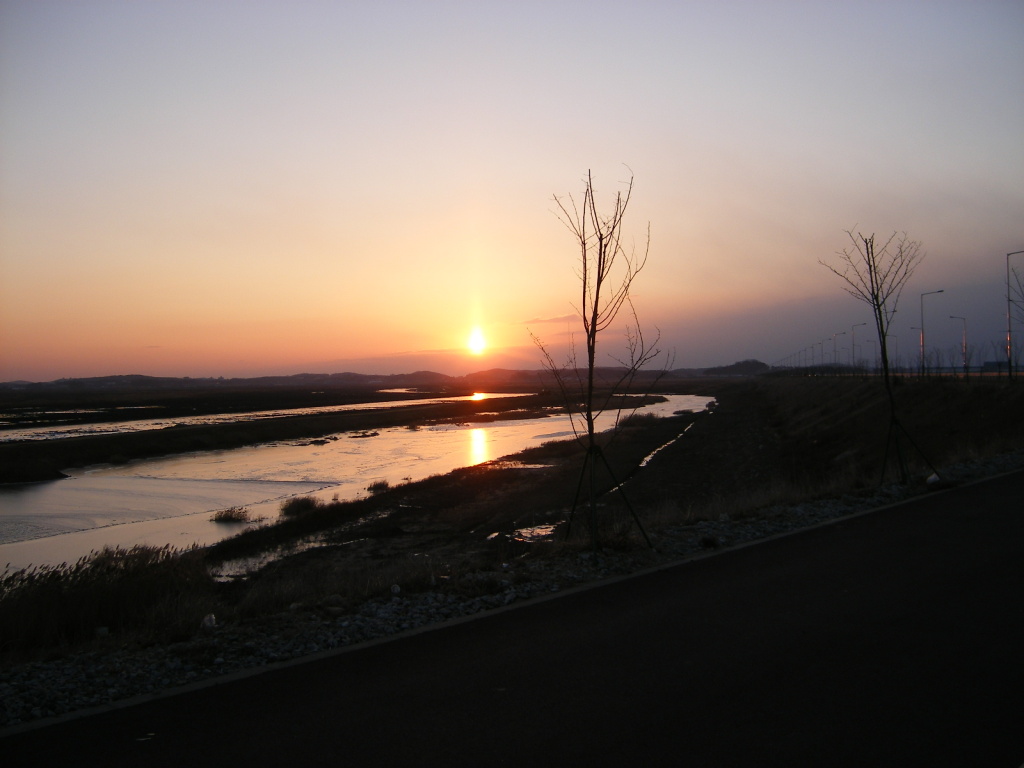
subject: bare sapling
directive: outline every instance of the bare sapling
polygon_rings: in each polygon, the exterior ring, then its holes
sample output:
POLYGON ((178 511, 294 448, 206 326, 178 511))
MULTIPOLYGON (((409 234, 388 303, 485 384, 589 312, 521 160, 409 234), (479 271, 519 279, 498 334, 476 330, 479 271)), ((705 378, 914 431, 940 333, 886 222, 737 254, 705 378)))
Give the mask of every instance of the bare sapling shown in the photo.
MULTIPOLYGON (((541 352, 545 368, 553 375, 567 406, 574 433, 584 446, 586 452, 573 507, 575 513, 584 484, 588 485, 588 520, 592 545, 597 546, 597 465, 601 464, 615 478, 598 439, 597 418, 633 386, 639 371, 659 355, 660 333, 651 342, 642 332, 631 296, 633 283, 646 265, 650 246, 650 225, 642 249, 624 244, 624 221, 633 190, 633 176, 616 196, 610 214, 599 213, 592 178, 588 171, 582 200, 555 198, 558 218, 572 234, 578 248, 577 273, 580 283, 579 303, 573 306, 581 321, 586 352, 586 366, 579 366, 573 342, 565 365, 558 365, 543 342, 534 335, 533 339, 541 352), (598 342, 615 323, 624 309, 632 322, 627 324, 623 357, 611 357, 619 366, 619 373, 614 383, 597 385, 598 342)), ((647 540, 646 532, 626 499, 634 520, 647 540)), ((568 523, 571 531, 572 513, 568 523)))
POLYGON ((870 306, 878 341, 883 379, 889 403, 889 424, 882 473, 884 479, 890 446, 894 446, 900 482, 905 484, 908 479, 907 466, 900 440, 901 436, 914 443, 900 422, 893 386, 887 342, 891 323, 904 287, 924 257, 920 241, 910 240, 906 233, 893 233, 881 247, 877 247, 874 234, 868 236, 846 230, 851 246, 837 252, 837 267, 823 260, 818 261, 845 282, 845 292, 870 306))

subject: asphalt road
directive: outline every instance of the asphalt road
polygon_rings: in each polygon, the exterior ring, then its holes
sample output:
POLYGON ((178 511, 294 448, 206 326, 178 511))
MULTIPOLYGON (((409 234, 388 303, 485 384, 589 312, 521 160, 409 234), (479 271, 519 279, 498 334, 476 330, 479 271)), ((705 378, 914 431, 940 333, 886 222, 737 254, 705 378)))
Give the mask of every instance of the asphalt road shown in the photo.
POLYGON ((556 766, 1022 766, 1024 751, 1024 473, 1016 473, 744 548, 408 637, 1 738, 0 765, 29 766, 427 766, 551 765, 556 766))

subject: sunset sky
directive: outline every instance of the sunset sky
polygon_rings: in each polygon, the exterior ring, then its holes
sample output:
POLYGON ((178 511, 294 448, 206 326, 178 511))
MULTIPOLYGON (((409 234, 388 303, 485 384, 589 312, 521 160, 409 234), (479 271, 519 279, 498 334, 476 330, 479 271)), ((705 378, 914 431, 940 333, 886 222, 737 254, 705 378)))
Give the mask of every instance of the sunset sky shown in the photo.
POLYGON ((659 330, 675 367, 704 367, 752 357, 772 363, 813 344, 848 349, 852 326, 870 317, 819 262, 847 245, 846 228, 885 236, 904 229, 928 254, 904 294, 895 326, 901 356, 916 352, 921 292, 944 289, 925 299, 927 342, 944 353, 960 343, 964 316, 976 361, 995 359, 1006 330, 1005 254, 1024 249, 1024 2, 557 2, 248 2, 4 0, 0 5, 0 381, 134 373, 201 377, 345 371, 385 373, 429 369, 458 374, 494 367, 540 367, 529 331, 561 350, 578 292, 575 243, 556 217, 553 196, 580 195, 588 169, 606 209, 632 172, 636 182, 626 228, 641 248, 650 223, 650 259, 633 292, 642 326, 659 330), (478 326, 487 346, 471 354, 470 335, 478 326))

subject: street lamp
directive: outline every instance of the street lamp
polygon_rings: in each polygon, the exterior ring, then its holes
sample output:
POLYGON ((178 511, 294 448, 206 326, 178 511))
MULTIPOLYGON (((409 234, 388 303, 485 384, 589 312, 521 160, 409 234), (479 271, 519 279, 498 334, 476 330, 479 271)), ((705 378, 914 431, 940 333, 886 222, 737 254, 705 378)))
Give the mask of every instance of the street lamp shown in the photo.
POLYGON ((837 335, 846 335, 845 332, 838 332, 833 334, 832 338, 833 342, 833 366, 838 367, 837 344, 837 335))
POLYGON ((1006 278, 1007 300, 1007 333, 1006 352, 1008 368, 1008 378, 1012 379, 1013 371, 1012 348, 1012 299, 1010 279, 1010 257, 1016 255, 1024 253, 1024 249, 1020 251, 1011 252, 1006 255, 1006 278))
POLYGON ((920 372, 923 377, 925 368, 925 338, 924 319, 923 302, 924 296, 944 292, 943 289, 926 292, 920 295, 920 316, 921 320, 920 331, 920 372))
POLYGON ((867 326, 866 322, 854 324, 851 328, 851 356, 850 361, 853 368, 856 364, 856 351, 855 328, 859 326, 867 326))
POLYGON ((963 323, 962 348, 962 356, 964 376, 967 377, 968 373, 967 346, 967 322, 965 317, 955 316, 950 316, 950 319, 960 319, 963 323))

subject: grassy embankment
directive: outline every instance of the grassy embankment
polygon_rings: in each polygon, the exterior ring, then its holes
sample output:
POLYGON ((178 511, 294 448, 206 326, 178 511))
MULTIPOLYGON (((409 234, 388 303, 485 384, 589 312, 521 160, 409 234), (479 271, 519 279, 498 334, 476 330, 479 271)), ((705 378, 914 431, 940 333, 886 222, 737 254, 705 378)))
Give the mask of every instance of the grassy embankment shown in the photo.
MULTIPOLYGON (((557 544, 521 542, 514 532, 534 525, 557 525, 561 531, 579 479, 580 448, 570 441, 545 445, 516 457, 523 464, 545 464, 543 469, 506 463, 470 468, 415 483, 387 488, 355 503, 295 505, 302 510, 273 525, 254 528, 207 549, 177 554, 149 549, 105 553, 75 565, 5 576, 0 585, 0 655, 11 660, 92 645, 167 642, 195 633, 204 615, 215 612, 220 620, 246 620, 331 595, 352 606, 397 584, 405 591, 430 588, 480 592, 495 586, 472 575, 517 557, 550 556, 585 545, 583 524, 574 525, 575 541, 557 544), (228 559, 261 556, 269 551, 279 555, 271 564, 229 584, 213 580, 209 569, 228 559), (300 544, 312 541, 319 546, 303 549, 300 544)), ((729 515, 757 515, 766 505, 878 486, 888 427, 887 408, 879 382, 860 379, 762 379, 695 382, 693 390, 716 396, 720 403, 713 413, 662 419, 635 418, 608 447, 608 456, 619 479, 632 475, 625 489, 656 546, 658 526, 729 515), (641 471, 633 471, 646 454, 690 426, 688 432, 641 471)), ((906 446, 915 485, 924 490, 923 479, 936 467, 1022 448, 1024 439, 1024 387, 1000 381, 905 381, 897 388, 904 425, 923 453, 906 446)), ((616 495, 601 499, 602 542, 607 546, 643 547, 643 542, 616 495)))

